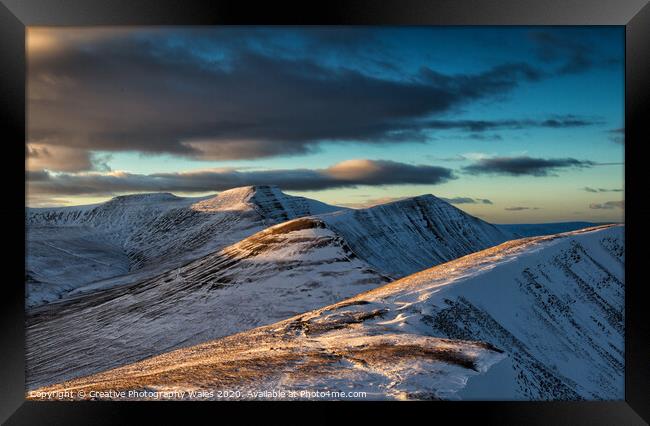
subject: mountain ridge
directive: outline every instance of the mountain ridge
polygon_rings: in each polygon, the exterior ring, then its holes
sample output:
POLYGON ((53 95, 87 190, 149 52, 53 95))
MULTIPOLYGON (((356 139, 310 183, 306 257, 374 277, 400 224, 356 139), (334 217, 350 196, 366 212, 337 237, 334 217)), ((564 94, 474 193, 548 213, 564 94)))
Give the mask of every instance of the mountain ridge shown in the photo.
POLYGON ((623 266, 625 257, 622 226, 606 226, 548 236, 527 238, 508 242, 429 269, 330 305, 263 327, 167 353, 126 366, 42 388, 41 391, 112 390, 150 389, 159 390, 225 389, 241 391, 244 399, 254 399, 249 390, 267 386, 279 390, 325 389, 366 391, 376 399, 490 399, 495 387, 505 399, 543 400, 620 399, 623 395, 623 266), (481 388, 472 384, 486 381, 481 388))
POLYGON ((30 277, 28 305, 33 306, 52 301, 77 288, 96 282, 95 287, 118 285, 144 279, 225 247, 249 236, 267 227, 291 218, 337 210, 341 208, 316 201, 284 194, 277 187, 263 186, 249 186, 221 192, 215 196, 192 198, 177 197, 169 193, 136 194, 116 197, 104 203, 77 207, 49 208, 26 211, 27 233, 27 273, 30 277))
MULTIPOLYGON (((475 237, 485 227, 491 230, 492 226, 468 215, 432 195, 390 204, 386 207, 376 206, 363 212, 339 211, 293 219, 267 228, 230 245, 158 275, 102 292, 78 294, 67 303, 56 303, 57 312, 50 313, 48 307, 34 311, 28 330, 29 342, 36 342, 28 354, 30 383, 42 380, 44 372, 56 370, 56 360, 61 348, 81 352, 81 345, 96 347, 94 358, 78 368, 70 361, 69 371, 92 372, 92 368, 130 357, 150 356, 163 350, 222 336, 279 320, 288 316, 331 303, 385 283, 409 270, 416 270, 498 243, 500 240, 482 240, 475 237), (119 330, 121 345, 117 353, 92 339, 110 329, 119 330), (217 325, 206 330, 193 324, 196 312, 202 312, 217 325), (468 222, 462 242, 456 244, 455 239, 462 229, 444 225, 450 215, 460 224, 468 222), (43 340, 38 336, 63 335, 59 330, 67 327, 74 337, 65 342, 59 339, 43 340), (132 347, 136 341, 157 341, 164 341, 156 349, 132 347), (153 317, 152 321, 140 322, 139 330, 130 330, 135 317, 153 317), (249 300, 255 291, 264 291, 267 298, 249 300), (402 259, 411 257, 421 262, 404 266, 402 259), (397 273, 384 265, 402 267, 397 273), (481 245, 467 245, 474 237, 481 245), (183 280, 192 279, 196 285, 188 286, 183 280), (161 333, 160 321, 164 321, 166 333, 161 333), (364 249, 369 243, 375 252, 364 249), (440 211, 448 213, 436 219, 440 211), (356 240, 360 232, 364 240, 356 240)), ((268 195, 251 188, 240 188, 208 201, 211 211, 238 208, 236 217, 241 218, 243 205, 249 202, 254 192, 268 199, 268 195)))
MULTIPOLYGON (((374 267, 381 267, 382 263, 392 266, 386 273, 398 277, 506 240, 511 236, 498 230, 487 234, 479 230, 495 228, 431 195, 420 196, 362 210, 353 210, 302 197, 286 195, 275 185, 259 185, 234 188, 209 197, 184 198, 168 193, 153 193, 118 196, 105 203, 86 206, 27 210, 27 243, 28 307, 53 301, 79 288, 93 289, 125 284, 148 278, 223 248, 275 224, 299 217, 317 216, 328 222, 334 231, 345 236, 355 251, 372 253, 373 257, 367 259, 374 267), (451 211, 467 219, 472 226, 462 231, 469 231, 471 235, 463 237, 462 243, 452 244, 431 256, 424 255, 415 244, 407 244, 402 237, 402 252, 395 258, 383 256, 384 247, 389 246, 399 234, 417 236, 418 243, 434 252, 447 243, 440 237, 433 239, 427 226, 433 231, 443 228, 440 221, 427 217, 446 210, 451 211), (410 205, 410 214, 402 212, 400 221, 390 221, 379 213, 393 214, 410 205), (361 233, 353 227, 376 236, 380 243, 368 246, 361 233), (352 219, 348 224, 342 223, 338 212, 352 219), (427 210, 426 203, 445 206, 427 210), (471 234, 478 245, 472 245, 471 234)), ((455 237, 446 239, 453 243, 455 237)))
POLYGON ((272 226, 219 251, 147 280, 98 291, 57 303, 55 307, 47 306, 32 310, 27 320, 26 335, 27 382, 43 384, 55 377, 62 378, 95 372, 107 365, 119 365, 127 360, 136 360, 178 347, 197 343, 277 321, 304 311, 332 303, 391 281, 355 255, 343 240, 318 219, 307 216, 272 226), (60 368, 62 355, 66 358, 65 369, 60 368))
POLYGON ((449 203, 430 194, 419 196, 395 201, 363 209, 340 211, 318 216, 324 220, 337 232, 343 236, 357 253, 371 264, 396 278, 400 278, 418 271, 503 242, 514 236, 453 206, 449 203))

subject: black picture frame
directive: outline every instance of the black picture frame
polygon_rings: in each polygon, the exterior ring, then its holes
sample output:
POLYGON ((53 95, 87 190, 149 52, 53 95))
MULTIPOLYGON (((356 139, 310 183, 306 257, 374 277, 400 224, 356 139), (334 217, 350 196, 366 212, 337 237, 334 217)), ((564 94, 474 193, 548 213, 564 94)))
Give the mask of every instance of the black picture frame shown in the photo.
MULTIPOLYGON (((179 413, 187 423, 190 415, 228 413, 243 421, 262 415, 266 422, 287 408, 295 414, 287 422, 307 422, 312 419, 338 421, 351 408, 368 420, 382 417, 389 412, 414 421, 416 414, 433 422, 471 420, 489 424, 590 424, 648 424, 650 417, 649 318, 645 293, 643 242, 647 233, 642 219, 645 213, 643 167, 644 122, 650 109, 650 6, 647 0, 442 0, 387 0, 311 1, 300 4, 271 2, 174 0, 0 0, 0 111, 5 162, 0 170, 4 187, 0 212, 4 229, 10 231, 10 240, 5 242, 5 276, 0 301, 1 333, 0 356, 0 420, 9 425, 36 424, 126 424, 137 414, 145 414, 150 422, 170 419, 179 413), (25 26, 162 25, 182 25, 280 24, 407 25, 623 25, 626 33, 626 63, 625 110, 626 266, 625 401, 579 402, 433 402, 409 404, 341 403, 333 410, 324 407, 324 403, 309 403, 310 417, 302 417, 294 407, 304 408, 307 403, 261 403, 151 402, 137 403, 115 402, 25 402, 24 369, 24 286, 24 241, 25 194, 24 190, 25 92, 25 26)), ((225 416, 212 419, 227 421, 225 416)))

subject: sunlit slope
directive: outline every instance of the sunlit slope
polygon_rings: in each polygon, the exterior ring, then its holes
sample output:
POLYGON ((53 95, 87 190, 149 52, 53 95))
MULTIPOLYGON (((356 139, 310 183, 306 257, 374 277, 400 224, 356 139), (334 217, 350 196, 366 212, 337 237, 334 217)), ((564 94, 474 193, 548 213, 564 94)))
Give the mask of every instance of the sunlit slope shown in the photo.
POLYGON ((623 337, 624 257, 623 226, 612 226, 512 241, 438 266, 331 305, 268 326, 169 353, 114 370, 48 387, 41 390, 216 389, 240 390, 246 398, 249 391, 269 387, 277 389, 365 390, 373 398, 462 398, 493 399, 496 393, 505 399, 621 399, 623 395, 623 337))
POLYGON ((108 289, 35 310, 28 317, 26 339, 27 382, 30 387, 99 371, 179 347, 198 343, 278 321, 305 311, 333 303, 388 282, 389 278, 376 271, 353 253, 344 240, 327 228, 323 222, 313 218, 301 218, 271 227, 224 249, 149 280, 108 289))
MULTIPOLYGON (((91 373, 180 347, 235 333, 284 319, 293 315, 330 304, 385 283, 409 270, 425 268, 499 242, 506 237, 493 226, 471 216, 432 196, 424 196, 346 214, 327 213, 289 221, 256 234, 228 247, 158 276, 99 292, 89 292, 32 312, 28 329, 28 384, 40 385, 91 373), (78 352, 84 356, 63 359, 65 351, 78 352)), ((263 208, 264 216, 282 220, 290 210, 295 215, 316 211, 328 211, 328 207, 303 199, 304 206, 290 198, 294 204, 291 208, 276 205, 282 197, 265 197, 266 202, 260 202, 262 188, 256 187, 254 193, 256 210, 246 210, 250 203, 249 191, 244 188, 222 192, 220 196, 193 204, 194 209, 223 212, 223 206, 242 212, 237 220, 248 223, 241 217, 263 208)), ((163 235, 167 227, 158 225, 160 217, 144 229, 159 229, 163 235)), ((231 222, 223 238, 230 238, 237 227, 231 222)), ((171 235, 184 235, 176 225, 168 230, 171 235)), ((207 232, 199 238, 209 239, 216 231, 207 232)))
POLYGON ((59 208, 27 209, 27 257, 28 305, 32 306, 55 300, 64 294, 78 289, 84 291, 137 281, 154 275, 228 246, 269 226, 299 217, 335 211, 341 208, 300 197, 289 196, 273 186, 250 186, 224 191, 213 197, 195 198, 184 198, 165 193, 143 194, 121 196, 97 205, 59 208))

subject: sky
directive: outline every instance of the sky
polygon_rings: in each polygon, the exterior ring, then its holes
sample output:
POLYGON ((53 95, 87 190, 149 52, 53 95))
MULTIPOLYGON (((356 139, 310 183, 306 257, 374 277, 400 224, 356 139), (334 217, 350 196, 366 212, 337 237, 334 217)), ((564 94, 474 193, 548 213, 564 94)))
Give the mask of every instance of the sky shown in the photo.
POLYGON ((356 209, 420 194, 433 194, 478 217, 496 223, 530 223, 583 220, 598 222, 623 221, 624 209, 624 27, 291 27, 157 27, 29 28, 27 32, 27 206, 40 207, 97 203, 122 194, 165 191, 184 196, 202 196, 242 185, 273 184, 290 193, 356 209))

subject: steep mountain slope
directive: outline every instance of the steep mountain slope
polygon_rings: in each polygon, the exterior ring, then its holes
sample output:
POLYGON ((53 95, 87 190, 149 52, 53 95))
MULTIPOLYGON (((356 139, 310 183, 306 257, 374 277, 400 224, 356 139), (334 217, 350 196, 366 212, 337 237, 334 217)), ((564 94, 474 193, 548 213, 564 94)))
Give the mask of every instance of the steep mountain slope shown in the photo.
POLYGON ((220 249, 274 224, 298 217, 335 211, 341 209, 313 200, 286 195, 274 186, 239 187, 210 198, 182 198, 163 193, 120 196, 102 204, 86 206, 45 209, 27 209, 27 257, 28 305, 32 306, 58 298, 64 293, 92 283, 92 289, 138 281, 220 249))
POLYGON ((199 199, 185 199, 162 193, 163 194, 145 194, 117 197, 105 203, 92 205, 56 208, 29 208, 26 212, 26 245, 27 305, 31 306, 58 298, 61 294, 89 282, 127 273, 130 268, 130 259, 123 245, 130 234, 166 210, 187 206, 199 199))
POLYGON ((329 226, 343 237, 357 254, 372 265, 395 278, 399 278, 444 262, 499 244, 512 238, 511 234, 466 213, 446 202, 432 195, 424 195, 364 209, 342 211, 320 216, 329 226))
POLYGON ((30 386, 50 383, 133 361, 184 345, 194 344, 277 321, 314 308, 327 305, 388 282, 388 278, 377 272, 354 254, 345 242, 316 218, 301 218, 271 227, 224 249, 154 278, 134 284, 120 286, 64 301, 34 310, 28 318, 26 337, 27 380, 30 386))
POLYGON ((130 235, 125 244, 132 262, 132 270, 154 263, 158 264, 164 259, 173 259, 176 264, 210 253, 241 240, 269 226, 299 217, 336 211, 342 208, 301 197, 288 196, 274 186, 249 186, 223 191, 216 196, 193 204, 188 209, 172 210, 157 217, 130 235))
POLYGON ((432 196, 424 196, 359 211, 327 213, 331 206, 296 197, 279 197, 276 188, 255 187, 226 191, 216 197, 192 204, 192 213, 179 219, 178 209, 172 209, 149 222, 127 240, 135 247, 147 247, 137 259, 144 262, 149 257, 186 259, 196 245, 202 252, 215 247, 216 251, 178 269, 174 269, 152 279, 144 277, 135 284, 122 284, 119 289, 96 294, 96 284, 68 292, 71 303, 55 304, 49 308, 35 312, 29 333, 35 345, 28 350, 35 355, 34 377, 45 377, 60 350, 76 350, 83 345, 95 345, 98 349, 87 366, 80 366, 80 371, 91 372, 127 357, 138 359, 176 347, 238 332, 332 303, 384 283, 411 270, 424 268, 499 242, 507 237, 492 226, 471 216, 432 196), (251 232, 258 216, 267 221, 281 220, 311 212, 326 212, 306 219, 289 221, 219 251, 219 245, 251 232), (91 341, 113 327, 119 329, 122 347, 115 345, 116 354, 91 341), (203 311, 216 322, 205 329, 195 325, 182 315, 190 313, 198 314, 203 311), (299 232, 308 232, 307 240, 317 238, 323 246, 305 249, 299 232), (67 324, 72 324, 69 337, 61 336, 47 342, 43 336, 59 334, 67 324), (192 220, 194 214, 219 212, 212 221, 192 220), (152 341, 151 345, 133 348, 135 341, 152 341), (255 260, 242 259, 242 253, 254 253, 255 260), (222 287, 224 291, 204 293, 206 288, 215 289, 222 287), (154 321, 142 323, 139 317, 153 317, 154 321), (300 268, 291 266, 295 261, 305 266, 300 268), (261 298, 262 292, 268 290, 268 299, 261 298), (331 247, 329 241, 335 242, 338 248, 331 247), (145 233, 155 229, 155 236, 145 233), (352 259, 349 264, 338 259, 352 259))
POLYGON ((505 399, 623 399, 623 357, 624 247, 622 226, 607 226, 563 234, 517 240, 449 262, 361 294, 347 300, 267 326, 192 347, 181 349, 128 366, 44 388, 39 391, 69 391, 72 399, 88 397, 75 392, 136 390, 163 391, 229 390, 246 399, 261 397, 254 392, 261 389, 292 390, 368 391, 370 398, 445 398, 494 399, 495 395, 505 399))
POLYGON ((36 225, 45 226, 80 226, 84 225, 102 230, 111 230, 112 238, 116 241, 121 241, 132 232, 166 210, 187 206, 200 200, 199 198, 182 198, 169 193, 150 193, 129 195, 115 197, 104 203, 80 206, 49 208, 28 208, 26 214, 27 225, 32 226, 36 225))
POLYGON ((398 278, 434 265, 495 245, 512 238, 511 234, 470 215, 431 195, 422 196, 361 210, 349 210, 305 198, 286 195, 275 186, 253 186, 224 191, 211 198, 182 198, 169 194, 142 194, 117 197, 104 204, 54 209, 29 209, 27 213, 27 304, 31 307, 63 297, 141 281, 219 250, 269 226, 299 217, 316 215, 335 232, 342 236, 354 251, 376 269, 393 278, 398 278))

